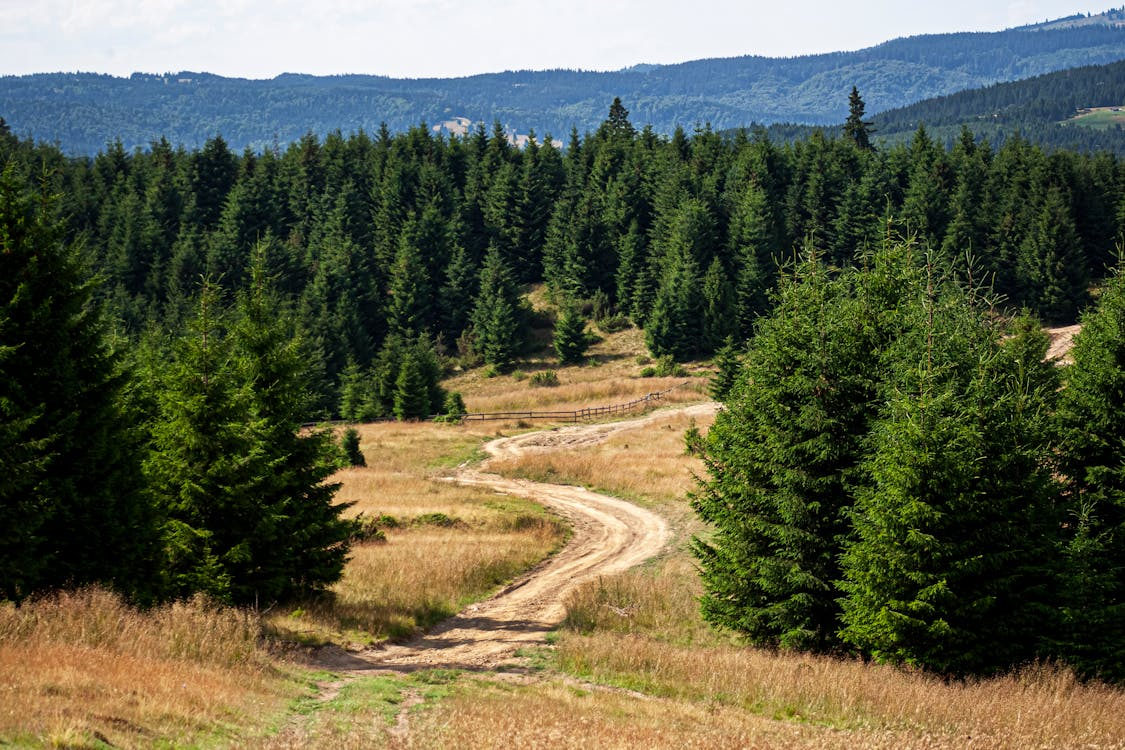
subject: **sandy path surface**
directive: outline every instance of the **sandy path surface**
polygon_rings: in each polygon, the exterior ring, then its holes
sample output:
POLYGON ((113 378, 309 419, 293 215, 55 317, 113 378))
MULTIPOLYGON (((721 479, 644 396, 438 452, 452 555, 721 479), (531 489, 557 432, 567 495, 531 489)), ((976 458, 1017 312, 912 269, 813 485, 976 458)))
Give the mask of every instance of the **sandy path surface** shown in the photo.
MULTIPOLYGON (((321 654, 321 665, 338 671, 411 670, 435 668, 482 670, 494 668, 510 660, 521 647, 545 643, 547 633, 565 617, 563 598, 577 585, 597 577, 622 572, 658 554, 668 542, 669 530, 663 517, 628 502, 576 487, 509 479, 487 472, 488 460, 479 469, 462 467, 449 479, 462 484, 490 488, 500 493, 534 499, 568 520, 574 532, 565 547, 488 600, 475 604, 423 635, 403 644, 355 652, 336 650, 321 654)), ((491 458, 517 457, 531 451, 565 450, 593 445, 622 430, 639 428, 676 412, 696 416, 714 412, 716 404, 700 404, 676 410, 665 410, 636 419, 606 424, 579 425, 497 439, 484 446, 491 458)))

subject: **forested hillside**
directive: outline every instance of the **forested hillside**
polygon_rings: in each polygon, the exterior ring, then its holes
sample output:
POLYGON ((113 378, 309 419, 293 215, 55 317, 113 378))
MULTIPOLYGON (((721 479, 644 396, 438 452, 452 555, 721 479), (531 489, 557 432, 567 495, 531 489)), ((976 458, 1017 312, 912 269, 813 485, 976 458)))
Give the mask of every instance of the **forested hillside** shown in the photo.
POLYGON ((845 266, 891 237, 912 237, 978 278, 988 277, 1011 309, 1027 308, 1048 323, 1072 323, 1087 301, 1088 289, 1113 265, 1125 218, 1121 164, 1110 155, 1048 154, 1016 137, 996 150, 965 131, 950 150, 942 147, 921 127, 906 144, 883 150, 871 148, 861 110, 854 113, 848 136, 775 144, 761 133, 726 140, 708 129, 664 137, 632 127, 626 108, 615 101, 602 125, 585 140, 573 133, 567 150, 533 142, 521 151, 511 146, 501 128, 446 140, 419 126, 402 134, 306 136, 282 150, 236 153, 219 136, 190 153, 159 141, 151 150, 130 153, 118 144, 92 159, 65 157, 55 149, 5 136, 1 160, 14 160, 28 180, 44 179, 61 197, 59 216, 104 282, 99 290, 123 333, 138 337, 151 330, 177 331, 192 317, 204 275, 231 293, 246 286, 255 247, 301 332, 318 351, 317 416, 395 415, 399 376, 430 384, 429 396, 411 402, 410 417, 441 411, 440 356, 453 355, 503 368, 518 356, 532 321, 518 300, 517 285, 544 281, 557 301, 584 302, 593 316, 643 326, 653 353, 683 359, 709 356, 727 340, 748 338, 757 316, 767 310, 779 269, 801 251, 814 250, 831 265, 845 266))
POLYGON ((997 144, 1016 133, 1031 141, 1047 148, 1091 151, 1110 150, 1120 155, 1125 154, 1125 141, 1119 129, 1099 130, 1069 122, 1081 109, 1125 106, 1125 60, 1105 65, 1086 66, 1007 83, 960 92, 881 113, 872 118, 880 139, 907 140, 921 123, 937 138, 950 143, 957 138, 963 125, 997 144))
POLYGON ((1111 24, 1111 13, 1084 24, 1044 30, 1034 26, 1000 32, 928 35, 890 41, 867 49, 782 59, 755 57, 701 60, 673 65, 643 65, 616 72, 516 71, 449 79, 392 79, 368 75, 314 76, 287 74, 268 80, 229 79, 198 72, 138 73, 127 79, 86 73, 51 73, 0 78, 0 113, 17 133, 59 145, 67 154, 93 154, 120 138, 127 152, 164 138, 175 147, 199 148, 219 134, 238 152, 248 145, 257 151, 291 142, 309 132, 323 139, 331 131, 375 133, 383 122, 395 133, 425 122, 434 126, 459 116, 488 124, 498 120, 507 130, 562 138, 574 127, 582 134, 598 127, 607 102, 618 96, 630 103, 634 121, 667 136, 679 125, 688 129, 706 123, 719 130, 779 122, 827 125, 844 121, 847 92, 854 84, 864 93, 872 113, 967 89, 1080 66, 1109 63, 1125 58, 1125 29, 1111 24))
POLYGON ((329 475, 342 459, 328 432, 301 429, 302 421, 326 417, 419 419, 465 407, 441 382, 454 367, 503 376, 529 351, 529 328, 551 329, 559 360, 579 360, 588 316, 602 331, 641 326, 650 352, 668 362, 716 356, 726 408, 707 437, 690 439, 710 469, 694 505, 717 532, 694 546, 705 578, 704 616, 771 646, 855 653, 956 675, 1003 671, 1032 658, 1061 658, 1085 673, 1121 680, 1121 555, 1120 319, 1122 276, 1113 276, 1125 223, 1125 167, 1111 154, 1048 153, 1014 136, 996 149, 965 131, 948 150, 919 128, 907 144, 874 148, 860 93, 853 89, 843 135, 776 144, 761 132, 725 139, 707 128, 664 136, 634 126, 619 99, 589 137, 573 132, 565 152, 548 143, 514 149, 500 126, 449 140, 420 125, 402 133, 308 135, 284 148, 236 153, 218 136, 192 152, 161 141, 131 153, 118 144, 89 159, 0 132, 0 470, 0 596, 18 601, 44 589, 101 581, 142 602, 204 594, 235 604, 258 605, 321 591, 340 576, 357 524, 343 519, 329 475), (1046 340, 1035 321, 1073 323, 1093 292, 1100 294, 1065 380, 1044 358, 1046 340), (541 282, 558 312, 529 309, 522 291, 541 282))

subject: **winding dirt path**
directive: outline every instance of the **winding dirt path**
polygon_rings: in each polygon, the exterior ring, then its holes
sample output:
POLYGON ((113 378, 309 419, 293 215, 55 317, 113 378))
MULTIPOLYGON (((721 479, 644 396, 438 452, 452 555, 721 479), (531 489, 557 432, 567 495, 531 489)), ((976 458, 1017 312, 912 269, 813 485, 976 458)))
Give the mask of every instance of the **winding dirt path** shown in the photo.
POLYGON ((605 424, 579 425, 497 439, 484 446, 490 457, 479 469, 461 466, 449 480, 535 500, 567 519, 572 527, 572 535, 565 547, 491 598, 470 607, 409 642, 353 653, 338 650, 320 655, 324 666, 343 672, 381 670, 404 672, 434 668, 489 670, 508 662, 521 647, 545 643, 547 633, 565 617, 564 596, 581 582, 627 570, 658 554, 668 542, 669 530, 663 517, 636 505, 582 488, 510 479, 486 471, 492 459, 520 456, 528 452, 571 449, 599 443, 618 431, 638 428, 676 412, 695 416, 713 412, 716 404, 700 404, 676 410, 664 410, 636 419, 605 424))

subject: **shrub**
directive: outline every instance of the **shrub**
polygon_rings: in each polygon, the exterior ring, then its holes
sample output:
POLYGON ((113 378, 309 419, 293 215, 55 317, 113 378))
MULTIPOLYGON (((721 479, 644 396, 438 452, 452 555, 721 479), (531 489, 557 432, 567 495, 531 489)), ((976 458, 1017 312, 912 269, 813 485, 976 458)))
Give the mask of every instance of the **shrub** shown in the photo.
POLYGON ((531 377, 530 384, 534 387, 554 387, 559 385, 559 381, 556 370, 546 370, 534 373, 531 377))
POLYGON ((356 467, 366 466, 366 460, 360 448, 360 439, 357 429, 349 427, 344 433, 341 439, 341 448, 346 465, 356 467))

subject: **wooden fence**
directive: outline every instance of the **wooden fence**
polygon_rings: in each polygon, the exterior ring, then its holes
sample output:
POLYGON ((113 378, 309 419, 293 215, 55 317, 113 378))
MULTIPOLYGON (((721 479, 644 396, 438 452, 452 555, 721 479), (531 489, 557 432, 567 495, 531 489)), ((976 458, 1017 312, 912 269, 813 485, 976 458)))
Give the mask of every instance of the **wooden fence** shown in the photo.
POLYGON ((589 407, 573 411, 525 411, 470 413, 460 416, 461 422, 476 421, 527 420, 545 420, 563 422, 579 422, 629 412, 639 408, 644 408, 653 403, 661 400, 665 394, 675 389, 687 385, 687 380, 662 391, 650 393, 643 397, 626 403, 597 407, 589 407))

